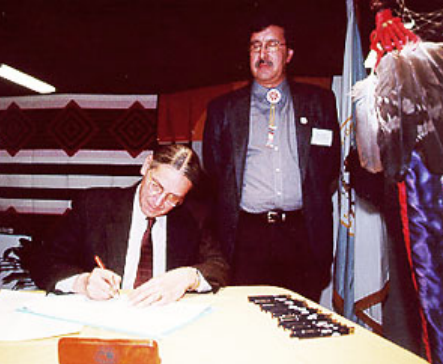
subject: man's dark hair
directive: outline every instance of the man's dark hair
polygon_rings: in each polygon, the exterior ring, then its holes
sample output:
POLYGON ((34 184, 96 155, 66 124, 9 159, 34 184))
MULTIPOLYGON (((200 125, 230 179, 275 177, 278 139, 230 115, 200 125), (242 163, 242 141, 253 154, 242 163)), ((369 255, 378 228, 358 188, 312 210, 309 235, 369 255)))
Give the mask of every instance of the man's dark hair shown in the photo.
POLYGON ((190 148, 188 146, 180 144, 173 144, 171 145, 161 146, 154 150, 153 155, 153 159, 151 164, 151 168, 156 168, 161 164, 165 164, 170 166, 183 173, 189 180, 194 187, 198 183, 202 172, 198 155, 190 148))
POLYGON ((286 16, 282 15, 281 13, 275 14, 271 12, 261 12, 252 16, 249 26, 248 30, 250 35, 254 33, 262 31, 268 27, 272 25, 277 26, 283 28, 286 41, 289 47, 293 49, 294 43, 294 34, 293 27, 289 21, 288 21, 286 16))

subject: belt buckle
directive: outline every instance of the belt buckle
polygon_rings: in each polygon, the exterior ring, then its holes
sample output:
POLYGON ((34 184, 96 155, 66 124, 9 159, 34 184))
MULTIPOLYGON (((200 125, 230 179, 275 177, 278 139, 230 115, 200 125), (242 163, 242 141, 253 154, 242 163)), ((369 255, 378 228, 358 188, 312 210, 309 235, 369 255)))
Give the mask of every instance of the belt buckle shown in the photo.
POLYGON ((283 214, 281 214, 277 211, 268 211, 266 217, 267 215, 267 223, 272 224, 279 222, 281 222, 285 220, 285 216, 283 212, 283 214))

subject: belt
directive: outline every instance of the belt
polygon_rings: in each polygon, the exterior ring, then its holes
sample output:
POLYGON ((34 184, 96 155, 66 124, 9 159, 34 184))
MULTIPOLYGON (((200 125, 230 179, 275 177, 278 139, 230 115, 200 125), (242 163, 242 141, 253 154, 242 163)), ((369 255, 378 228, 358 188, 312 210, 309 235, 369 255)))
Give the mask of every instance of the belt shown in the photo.
POLYGON ((240 213, 242 217, 259 222, 270 224, 282 223, 289 222, 297 218, 297 219, 302 217, 302 210, 288 211, 282 211, 278 210, 274 211, 269 211, 262 213, 251 213, 241 210, 240 213))

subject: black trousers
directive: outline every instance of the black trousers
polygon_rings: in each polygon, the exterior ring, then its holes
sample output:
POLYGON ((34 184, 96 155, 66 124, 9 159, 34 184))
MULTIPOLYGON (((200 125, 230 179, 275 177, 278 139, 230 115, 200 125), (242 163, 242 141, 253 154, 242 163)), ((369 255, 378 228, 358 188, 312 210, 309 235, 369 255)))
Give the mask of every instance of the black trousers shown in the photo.
POLYGON ((292 212, 287 215, 284 220, 280 219, 269 223, 266 214, 250 214, 242 211, 240 213, 233 268, 233 280, 235 285, 272 285, 289 289, 317 302, 319 301, 322 289, 321 280, 316 269, 315 259, 310 248, 304 219, 301 212, 292 212))

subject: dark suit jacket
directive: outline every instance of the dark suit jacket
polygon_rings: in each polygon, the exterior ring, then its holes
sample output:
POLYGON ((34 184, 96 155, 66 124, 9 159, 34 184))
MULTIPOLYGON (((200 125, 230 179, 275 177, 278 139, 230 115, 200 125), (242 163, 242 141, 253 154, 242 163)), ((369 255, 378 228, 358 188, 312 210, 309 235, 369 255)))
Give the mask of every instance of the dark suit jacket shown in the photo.
MULTIPOLYGON (((92 271, 96 265, 94 259, 95 254, 100 256, 106 267, 120 275, 123 275, 132 215, 133 202, 136 186, 128 188, 98 188, 86 190, 73 200, 72 211, 68 213, 60 227, 52 237, 45 241, 39 265, 31 269, 31 275, 34 281, 40 288, 51 291, 59 280, 69 277, 75 274, 92 271)), ((228 267, 215 240, 204 226, 204 208, 200 208, 200 202, 193 202, 186 198, 185 204, 174 209, 168 214, 167 231, 167 270, 185 266, 193 266, 199 269, 202 274, 215 290, 227 283, 228 267)))
MULTIPOLYGON (((328 274, 332 260, 333 242, 332 205, 331 198, 333 190, 332 184, 338 177, 340 167, 340 139, 335 100, 333 92, 314 86, 296 83, 290 85, 293 98, 299 159, 302 178, 303 210, 307 225, 310 244, 318 259, 315 263, 328 274), (333 131, 332 146, 313 145, 311 141, 314 128, 333 131), (307 118, 307 123, 300 122, 302 117, 307 118)), ((204 130, 203 153, 204 167, 211 177, 217 192, 216 211, 217 229, 225 254, 232 261, 235 246, 236 232, 243 181, 243 175, 249 136, 249 125, 251 86, 243 88, 220 97, 211 102, 208 107, 208 114, 204 130)))

